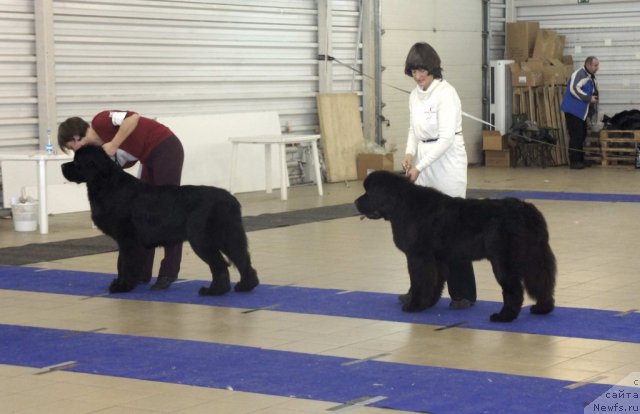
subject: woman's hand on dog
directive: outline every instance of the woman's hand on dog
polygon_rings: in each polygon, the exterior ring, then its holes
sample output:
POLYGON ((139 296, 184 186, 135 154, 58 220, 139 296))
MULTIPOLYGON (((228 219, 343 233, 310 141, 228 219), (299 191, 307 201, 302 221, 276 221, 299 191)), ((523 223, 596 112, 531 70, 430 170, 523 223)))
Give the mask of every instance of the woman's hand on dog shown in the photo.
POLYGON ((405 154, 404 160, 402 162, 402 166, 405 172, 405 175, 410 178, 411 181, 414 182, 416 181, 420 173, 420 171, 415 168, 413 164, 413 155, 409 154, 405 154))
POLYGON ((118 148, 115 144, 111 142, 108 142, 104 144, 103 143, 102 147, 106 154, 112 157, 116 154, 118 148))
POLYGON ((417 179, 420 173, 420 172, 417 168, 413 167, 410 168, 410 169, 405 172, 405 175, 412 181, 410 182, 415 182, 417 179))
POLYGON ((413 165, 413 155, 409 154, 405 154, 405 156, 402 162, 402 166, 405 172, 405 173, 409 171, 413 165))

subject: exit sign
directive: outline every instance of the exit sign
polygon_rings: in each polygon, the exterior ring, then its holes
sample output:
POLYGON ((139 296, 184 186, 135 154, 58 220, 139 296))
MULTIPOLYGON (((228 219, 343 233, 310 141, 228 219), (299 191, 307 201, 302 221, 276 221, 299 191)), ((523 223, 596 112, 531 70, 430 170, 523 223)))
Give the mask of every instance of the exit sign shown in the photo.
POLYGON ((589 0, 578 0, 578 4, 588 4, 589 2, 589 0))

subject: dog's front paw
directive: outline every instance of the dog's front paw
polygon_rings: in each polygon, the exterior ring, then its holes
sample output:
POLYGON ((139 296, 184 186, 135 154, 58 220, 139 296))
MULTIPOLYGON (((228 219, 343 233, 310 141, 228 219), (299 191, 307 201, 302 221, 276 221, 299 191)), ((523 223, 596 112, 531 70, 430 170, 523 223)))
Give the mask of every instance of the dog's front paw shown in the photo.
POLYGON ((155 283, 151 288, 151 290, 165 290, 169 288, 173 282, 177 280, 177 277, 176 277, 159 276, 155 283))
POLYGON ((121 278, 115 278, 110 285, 109 290, 110 293, 123 293, 128 292, 132 290, 136 287, 137 282, 135 283, 131 283, 121 278))
POLYGON ((554 310, 554 303, 552 299, 551 301, 543 302, 539 302, 530 307, 530 313, 538 315, 548 314, 554 310))
POLYGON ((502 310, 501 312, 492 314, 490 318, 491 322, 510 322, 516 319, 518 315, 508 311, 502 310))
POLYGON ((201 287, 198 292, 200 296, 217 296, 224 295, 231 290, 230 284, 219 284, 211 283, 210 287, 201 287))
POLYGON ((431 307, 436 304, 439 299, 439 295, 438 294, 434 301, 433 295, 423 295, 410 290, 406 295, 401 295, 400 300, 403 305, 402 310, 406 312, 419 312, 431 307))
POLYGON ((426 305, 422 303, 414 303, 413 301, 408 303, 403 304, 402 309, 405 312, 419 312, 424 310, 428 308, 427 307, 426 305))

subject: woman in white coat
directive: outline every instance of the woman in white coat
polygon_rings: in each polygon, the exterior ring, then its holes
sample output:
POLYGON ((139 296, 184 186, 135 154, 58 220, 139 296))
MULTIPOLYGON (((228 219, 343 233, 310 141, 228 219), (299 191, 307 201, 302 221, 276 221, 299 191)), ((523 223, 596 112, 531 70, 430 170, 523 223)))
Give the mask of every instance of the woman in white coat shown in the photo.
MULTIPOLYGON (((460 100, 454 87, 442 78, 442 71, 440 58, 436 51, 427 43, 421 42, 413 45, 407 56, 405 64, 405 74, 413 78, 417 86, 411 93, 409 98, 410 122, 406 150, 402 165, 408 177, 417 184, 434 188, 453 197, 465 197, 467 184, 467 156, 462 133, 462 113, 460 100)), ((450 306, 457 309, 468 308, 476 302, 475 277, 471 261, 450 263, 447 284, 451 300, 450 306)), ((405 301, 409 294, 400 296, 401 301, 405 301)))

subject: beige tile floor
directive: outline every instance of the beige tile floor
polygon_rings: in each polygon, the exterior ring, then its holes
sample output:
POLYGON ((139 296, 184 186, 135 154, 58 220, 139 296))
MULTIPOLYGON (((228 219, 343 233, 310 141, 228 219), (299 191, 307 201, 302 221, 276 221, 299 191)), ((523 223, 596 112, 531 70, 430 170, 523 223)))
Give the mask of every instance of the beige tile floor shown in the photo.
MULTIPOLYGON (((433 336, 431 326, 350 318, 263 311, 241 316, 231 309, 192 305, 95 298, 0 290, 0 324, 83 330, 101 329, 109 333, 193 340, 353 358, 384 354, 379 360, 578 381, 595 378, 597 383, 614 384, 633 371, 640 371, 640 344, 454 328, 433 336)), ((31 413, 235 413, 321 413, 343 402, 316 401, 59 371, 45 375, 35 375, 32 368, 0 365, 0 412, 31 413)), ((388 223, 353 217, 248 233, 253 260, 263 283, 393 293, 405 292, 408 284, 404 258, 393 246, 388 223)), ((640 277, 638 271, 638 204, 532 200, 547 218, 558 268, 557 306, 627 311, 640 308, 640 277)), ((627 168, 593 168, 577 171, 561 168, 532 168, 502 169, 477 167, 469 169, 469 188, 640 194, 638 171, 627 168)), ((326 184, 324 197, 318 197, 314 186, 294 187, 287 202, 280 201, 277 194, 254 193, 238 195, 245 215, 279 212, 351 202, 362 193, 361 182, 326 184)), ((14 232, 11 220, 0 220, 0 248, 99 235, 91 226, 88 212, 51 216, 49 235, 14 232)), ((108 253, 29 265, 45 268, 114 273, 116 254, 108 253)), ((501 301, 500 291, 487 262, 475 263, 479 300, 501 301)), ((209 280, 208 268, 186 247, 181 278, 209 280)), ((352 407, 350 413, 378 413, 401 412, 367 407, 352 407)))

